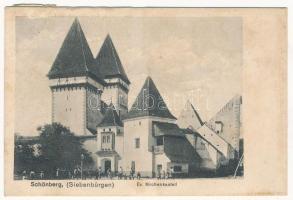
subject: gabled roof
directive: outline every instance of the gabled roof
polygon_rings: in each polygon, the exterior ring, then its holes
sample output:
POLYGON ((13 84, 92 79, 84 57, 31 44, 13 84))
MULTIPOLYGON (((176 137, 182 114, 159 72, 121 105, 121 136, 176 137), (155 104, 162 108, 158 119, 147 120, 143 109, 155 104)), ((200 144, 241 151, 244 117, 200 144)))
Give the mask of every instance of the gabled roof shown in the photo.
POLYGON ((171 162, 182 162, 195 163, 200 161, 200 157, 194 148, 187 139, 186 137, 171 137, 165 136, 164 139, 164 152, 171 162))
POLYGON ((198 113, 190 102, 191 101, 187 101, 187 102, 184 109, 182 111, 178 118, 178 125, 182 128, 187 129, 185 128, 190 128, 194 130, 198 129, 199 128, 203 125, 203 122, 200 117, 198 113))
POLYGON ((154 116, 163 118, 176 119, 171 113, 167 107, 164 101, 155 85, 153 81, 150 77, 147 77, 147 78, 143 86, 134 103, 125 118, 126 119, 141 117, 148 116, 154 116))
POLYGON ((104 84, 104 80, 99 71, 97 63, 93 56, 86 39, 79 22, 77 18, 76 18, 73 23, 60 49, 50 70, 48 76, 50 79, 55 78, 59 78, 88 75, 93 77, 96 80, 103 84, 104 84))
POLYGON ((177 124, 175 124, 164 122, 153 122, 153 126, 154 136, 170 136, 185 137, 184 132, 179 128, 177 124))
POLYGON ((128 84, 130 83, 130 82, 125 72, 116 50, 111 39, 110 35, 108 34, 96 58, 98 65, 99 66, 104 77, 105 78, 119 77, 123 80, 128 84))
POLYGON ((97 126, 99 127, 114 126, 118 126, 122 127, 123 125, 123 124, 118 115, 113 104, 110 104, 108 108, 107 108, 103 119, 99 125, 97 126))

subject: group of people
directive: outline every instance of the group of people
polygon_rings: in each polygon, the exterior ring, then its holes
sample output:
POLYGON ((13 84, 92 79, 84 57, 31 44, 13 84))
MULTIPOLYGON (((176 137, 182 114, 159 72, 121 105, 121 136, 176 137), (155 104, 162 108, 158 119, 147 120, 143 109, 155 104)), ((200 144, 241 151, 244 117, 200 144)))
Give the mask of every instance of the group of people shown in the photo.
POLYGON ((117 174, 113 173, 110 168, 104 171, 106 172, 103 172, 101 168, 102 167, 99 167, 96 173, 96 179, 102 179, 100 178, 105 177, 109 179, 113 179, 113 178, 116 174, 119 180, 125 179, 128 179, 133 180, 135 177, 140 180, 141 176, 140 172, 135 173, 135 171, 132 167, 129 175, 128 177, 121 166, 120 166, 117 174))
MULTIPOLYGON (((46 178, 59 179, 92 179, 92 178, 96 179, 100 179, 105 178, 112 179, 117 176, 118 180, 127 179, 134 180, 135 178, 137 179, 141 179, 141 173, 139 172, 135 172, 135 168, 131 168, 129 175, 126 174, 121 166, 120 165, 118 172, 116 173, 112 172, 110 168, 103 171, 101 167, 100 167, 95 171, 83 171, 78 167, 77 167, 72 170, 61 170, 57 167, 53 176, 46 177, 46 178)), ((25 169, 22 173, 22 178, 23 180, 27 179, 31 180, 36 179, 44 179, 45 177, 45 172, 41 171, 37 173, 36 172, 32 170, 28 172, 25 169)), ((155 176, 159 179, 166 179, 171 177, 173 175, 169 172, 165 173, 164 169, 161 173, 160 169, 155 176)))
POLYGON ((99 167, 96 172, 96 174, 95 178, 97 179, 101 179, 102 177, 106 177, 110 179, 114 178, 113 177, 113 174, 110 168, 106 170, 103 172, 101 168, 102 167, 99 167))
POLYGON ((44 171, 39 171, 41 172, 37 173, 36 172, 32 170, 28 172, 25 170, 22 172, 21 179, 24 180, 28 179, 30 180, 39 179, 43 179, 45 178, 45 174, 44 171))
POLYGON ((164 170, 162 172, 160 171, 157 172, 157 179, 166 179, 171 178, 171 173, 169 172, 165 173, 167 172, 164 170))
POLYGON ((167 169, 167 173, 166 171, 161 169, 161 168, 157 170, 157 174, 156 175, 157 179, 165 179, 174 178, 175 173, 174 172, 174 168, 172 165, 171 167, 167 169))

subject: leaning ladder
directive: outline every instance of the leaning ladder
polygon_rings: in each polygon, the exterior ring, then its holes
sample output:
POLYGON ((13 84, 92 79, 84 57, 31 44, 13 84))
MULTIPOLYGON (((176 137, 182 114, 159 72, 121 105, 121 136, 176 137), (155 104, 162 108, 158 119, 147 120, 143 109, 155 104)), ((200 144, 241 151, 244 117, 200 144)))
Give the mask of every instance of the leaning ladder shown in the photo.
POLYGON ((243 160, 244 155, 243 153, 238 163, 234 173, 234 179, 236 177, 238 169, 239 169, 239 167, 243 160))

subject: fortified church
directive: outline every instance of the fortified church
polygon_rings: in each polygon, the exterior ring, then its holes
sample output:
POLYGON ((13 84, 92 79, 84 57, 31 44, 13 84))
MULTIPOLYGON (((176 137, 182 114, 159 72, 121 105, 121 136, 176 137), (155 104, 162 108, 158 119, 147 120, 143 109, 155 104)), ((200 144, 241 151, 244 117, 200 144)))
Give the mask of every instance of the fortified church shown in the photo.
POLYGON ((131 83, 126 74, 110 36, 107 35, 97 56, 94 57, 90 49, 78 19, 75 19, 62 45, 48 74, 52 96, 52 122, 58 122, 70 128, 83 142, 84 147, 89 151, 95 162, 93 166, 86 166, 93 169, 100 167, 104 171, 111 169, 114 173, 122 167, 127 174, 132 169, 146 177, 154 177, 156 173, 164 171, 168 172, 172 169, 174 173, 187 174, 202 171, 214 171, 224 166, 228 166, 233 161, 239 159, 241 149, 239 145, 241 128, 240 112, 241 108, 241 96, 234 96, 211 120, 204 122, 192 104, 187 102, 186 107, 177 119, 169 110, 159 91, 151 77, 147 77, 133 105, 128 110, 128 97, 129 87, 131 83))

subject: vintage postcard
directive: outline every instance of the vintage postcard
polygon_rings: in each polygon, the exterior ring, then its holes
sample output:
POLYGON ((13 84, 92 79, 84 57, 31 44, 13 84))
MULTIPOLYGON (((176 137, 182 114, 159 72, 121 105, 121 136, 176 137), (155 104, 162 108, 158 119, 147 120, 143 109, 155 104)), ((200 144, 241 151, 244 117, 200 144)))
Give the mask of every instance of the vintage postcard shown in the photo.
POLYGON ((5 57, 5 195, 284 195, 287 191, 287 95, 286 91, 287 63, 287 10, 283 8, 220 8, 74 8, 42 7, 6 7, 5 57))

